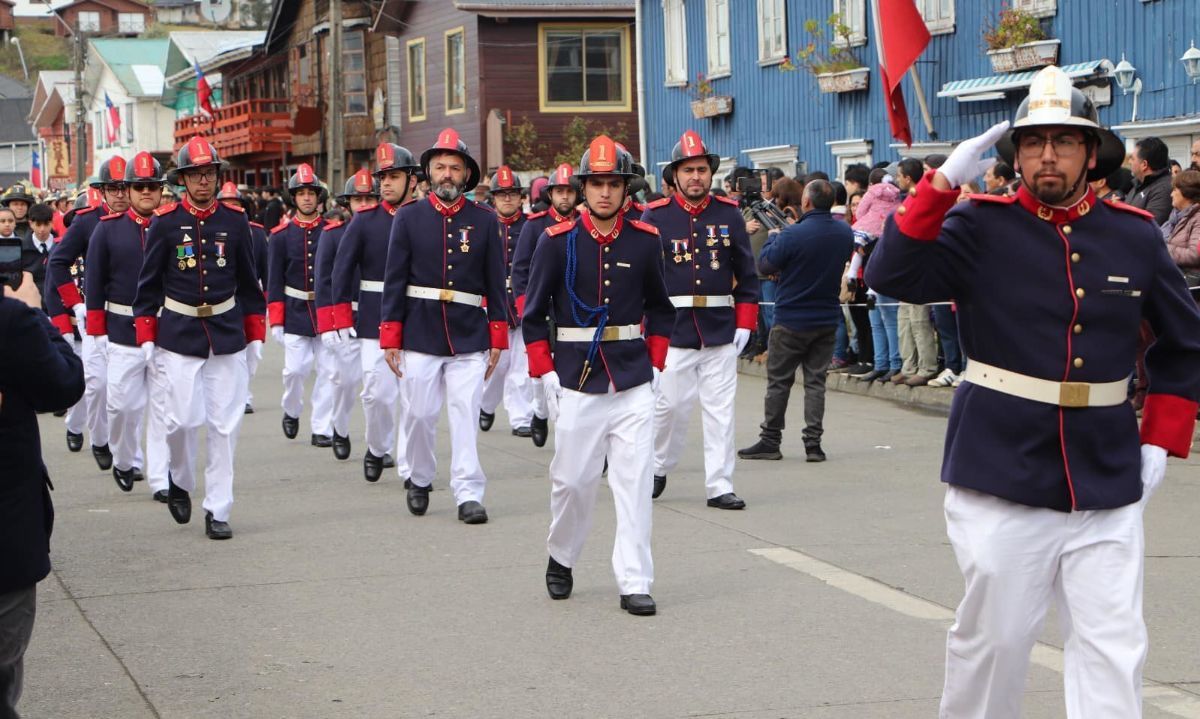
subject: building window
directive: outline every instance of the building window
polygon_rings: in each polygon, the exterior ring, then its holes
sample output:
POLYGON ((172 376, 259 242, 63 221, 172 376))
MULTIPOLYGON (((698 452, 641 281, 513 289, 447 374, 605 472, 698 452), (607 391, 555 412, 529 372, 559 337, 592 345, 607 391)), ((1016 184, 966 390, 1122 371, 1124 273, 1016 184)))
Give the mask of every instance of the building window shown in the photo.
POLYGON ((1057 0, 1013 0, 1011 6, 1017 9, 1026 11, 1037 17, 1047 17, 1055 15, 1057 11, 1057 0))
MULTIPOLYGON (((866 41, 866 15, 865 0, 834 0, 834 14, 841 16, 841 22, 849 28, 850 46, 864 45, 866 41)), ((843 38, 837 38, 836 43, 845 45, 843 38)), ((917 0, 919 5, 921 0, 917 0)))
POLYGON ((80 32, 100 32, 101 28, 100 17, 100 12, 79 12, 77 16, 77 25, 80 32))
POLYGON ((706 13, 708 64, 708 78, 729 75, 731 71, 730 54, 729 9, 729 0, 707 0, 706 13))
POLYGON ((343 32, 342 60, 343 82, 343 91, 345 99, 345 115, 367 115, 367 91, 365 67, 364 36, 362 31, 343 32))
POLYGON ((687 84, 688 80, 686 54, 686 26, 684 6, 683 0, 663 0, 665 64, 666 68, 665 78, 667 86, 682 86, 687 84))
POLYGON ((954 0, 917 0, 917 6, 931 34, 941 34, 952 33, 955 28, 955 15, 954 0))
POLYGON ((852 164, 864 164, 870 168, 872 161, 872 141, 867 139, 850 139, 844 140, 827 141, 826 145, 834 157, 837 165, 835 179, 842 179, 848 166, 852 164))
POLYGON ((757 0, 758 5, 759 55, 759 64, 771 64, 781 62, 787 57, 786 17, 784 0, 757 0))
POLYGON ((300 85, 309 85, 311 77, 309 56, 307 43, 298 46, 298 81, 300 85))
POLYGON ((118 31, 121 33, 142 33, 145 29, 145 16, 140 13, 118 13, 118 31))
POLYGON ((445 37, 445 111, 447 115, 464 112, 466 104, 465 63, 465 32, 462 26, 446 32, 445 37))
POLYGON ((409 121, 418 121, 426 119, 425 47, 424 37, 416 40, 410 40, 407 44, 408 72, 408 90, 409 104, 408 113, 409 121))
POLYGON ((630 111, 632 107, 630 81, 630 44, 628 24, 569 25, 543 22, 539 27, 539 96, 541 112, 595 112, 630 111))

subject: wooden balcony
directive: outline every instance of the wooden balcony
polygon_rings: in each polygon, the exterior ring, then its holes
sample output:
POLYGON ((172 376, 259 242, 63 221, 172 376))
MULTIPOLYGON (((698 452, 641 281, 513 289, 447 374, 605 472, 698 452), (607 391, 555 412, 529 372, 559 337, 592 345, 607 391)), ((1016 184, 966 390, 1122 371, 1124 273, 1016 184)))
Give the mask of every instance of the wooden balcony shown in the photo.
POLYGON ((193 136, 204 135, 211 141, 220 155, 226 159, 258 153, 281 153, 289 150, 292 136, 292 120, 289 101, 285 99, 253 99, 234 103, 216 108, 215 114, 211 117, 203 113, 177 119, 175 125, 174 139, 176 151, 193 136))

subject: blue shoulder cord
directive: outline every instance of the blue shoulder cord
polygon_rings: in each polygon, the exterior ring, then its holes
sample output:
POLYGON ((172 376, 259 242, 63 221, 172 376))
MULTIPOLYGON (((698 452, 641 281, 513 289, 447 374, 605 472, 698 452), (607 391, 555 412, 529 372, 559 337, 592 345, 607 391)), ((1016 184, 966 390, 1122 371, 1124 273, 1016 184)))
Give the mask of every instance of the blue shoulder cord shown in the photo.
POLYGON ((578 226, 570 230, 566 239, 566 257, 565 282, 571 305, 572 318, 576 326, 581 328, 589 326, 592 321, 598 319, 597 326, 586 357, 578 388, 580 392, 590 373, 592 363, 599 348, 604 329, 609 317, 609 306, 604 304, 593 307, 582 301, 576 293, 575 286, 578 260, 576 250, 576 242, 578 234, 578 226), (581 318, 581 312, 586 313, 586 317, 581 318))

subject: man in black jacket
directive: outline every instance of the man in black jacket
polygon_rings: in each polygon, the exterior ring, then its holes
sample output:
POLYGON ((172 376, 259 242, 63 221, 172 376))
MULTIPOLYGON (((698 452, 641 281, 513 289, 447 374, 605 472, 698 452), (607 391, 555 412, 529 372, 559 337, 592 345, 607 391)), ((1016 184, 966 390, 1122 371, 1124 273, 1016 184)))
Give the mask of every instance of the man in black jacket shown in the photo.
POLYGON ((1132 169, 1137 181, 1132 191, 1127 197, 1127 203, 1152 214, 1156 224, 1160 226, 1168 220, 1172 210, 1171 194, 1172 190, 1172 178, 1170 172, 1168 147, 1158 137, 1148 137, 1137 141, 1132 163, 1132 169))
POLYGON ((36 584, 50 572, 49 541, 53 520, 49 480, 41 455, 37 413, 67 409, 81 398, 84 388, 82 362, 41 310, 40 296, 28 271, 16 292, 6 286, 0 304, 0 395, 0 495, 0 592, 0 717, 16 717, 16 704, 20 697, 24 654, 34 625, 36 584))

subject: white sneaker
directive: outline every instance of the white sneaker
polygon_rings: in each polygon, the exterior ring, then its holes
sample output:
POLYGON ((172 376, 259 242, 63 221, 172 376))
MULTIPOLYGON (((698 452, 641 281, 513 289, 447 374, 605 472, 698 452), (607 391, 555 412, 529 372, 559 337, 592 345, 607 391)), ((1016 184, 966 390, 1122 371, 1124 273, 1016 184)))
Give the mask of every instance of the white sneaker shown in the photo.
POLYGON ((927 386, 934 387, 949 387, 954 386, 954 382, 958 379, 957 375, 950 369, 946 368, 935 378, 929 381, 927 386))
POLYGON ((961 375, 957 375, 953 381, 950 386, 953 388, 956 388, 960 386, 964 380, 964 377, 961 375))

